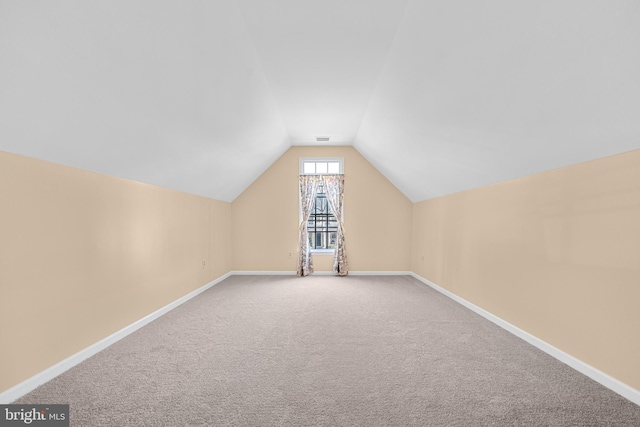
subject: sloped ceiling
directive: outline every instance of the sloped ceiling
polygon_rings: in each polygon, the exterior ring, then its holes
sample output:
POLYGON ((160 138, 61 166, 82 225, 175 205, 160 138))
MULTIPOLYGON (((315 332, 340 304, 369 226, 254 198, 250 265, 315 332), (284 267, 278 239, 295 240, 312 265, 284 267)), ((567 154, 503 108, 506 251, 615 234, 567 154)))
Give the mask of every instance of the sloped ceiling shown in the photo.
POLYGON ((315 137, 330 136, 329 145, 352 145, 413 201, 421 200, 613 154, 640 148, 640 4, 634 0, 543 0, 516 2, 509 0, 324 0, 248 0, 184 1, 152 0, 91 2, 72 0, 61 2, 0 0, 0 150, 16 153, 228 201, 233 200, 290 146, 316 144, 315 137))

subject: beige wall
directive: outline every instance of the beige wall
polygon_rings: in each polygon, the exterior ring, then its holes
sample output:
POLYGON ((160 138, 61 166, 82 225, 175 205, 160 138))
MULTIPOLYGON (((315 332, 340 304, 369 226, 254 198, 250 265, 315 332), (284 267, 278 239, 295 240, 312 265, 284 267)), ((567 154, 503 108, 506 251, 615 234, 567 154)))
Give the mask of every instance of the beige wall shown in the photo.
MULTIPOLYGON (((292 147, 232 203, 233 233, 233 270, 296 271, 299 218, 298 181, 300 157, 344 157, 345 189, 344 199, 346 244, 350 271, 408 271, 410 266, 412 203, 352 147, 292 147)), ((332 257, 315 255, 313 260, 317 271, 331 271, 332 257)))
MULTIPOLYGON (((345 210, 348 252, 351 271, 403 271, 410 270, 633 387, 640 390, 640 339, 640 154, 640 150, 413 204, 351 147, 292 147, 231 204, 139 183, 0 152, 0 393, 231 270, 295 271, 298 227, 298 158, 303 157, 345 157, 345 210)), ((330 256, 315 256, 316 271, 330 271, 330 256)))
POLYGON ((0 392, 49 367, 231 270, 231 205, 227 203, 19 156, 0 152, 0 361, 0 392))
POLYGON ((416 203, 413 218, 412 271, 606 373, 640 390, 640 209, 640 150, 464 192, 416 203))

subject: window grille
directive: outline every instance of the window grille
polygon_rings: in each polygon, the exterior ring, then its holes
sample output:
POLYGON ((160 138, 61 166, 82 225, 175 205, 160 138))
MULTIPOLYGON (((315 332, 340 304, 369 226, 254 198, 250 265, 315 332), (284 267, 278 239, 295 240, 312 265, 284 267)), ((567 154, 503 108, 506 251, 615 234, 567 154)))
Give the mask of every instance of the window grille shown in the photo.
POLYGON ((330 211, 323 183, 319 183, 314 204, 308 222, 308 227, 309 245, 312 250, 335 249, 337 234, 337 221, 335 217, 330 211))

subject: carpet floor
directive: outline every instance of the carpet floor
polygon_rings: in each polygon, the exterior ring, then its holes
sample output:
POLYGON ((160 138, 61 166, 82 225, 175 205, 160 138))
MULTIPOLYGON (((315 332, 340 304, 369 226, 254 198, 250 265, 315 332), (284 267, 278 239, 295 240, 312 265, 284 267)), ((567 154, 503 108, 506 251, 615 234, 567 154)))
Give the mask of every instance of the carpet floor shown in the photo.
POLYGON ((71 426, 516 426, 640 426, 640 407, 618 395, 409 276, 308 276, 232 276, 40 387, 13 403, 69 403, 71 426))

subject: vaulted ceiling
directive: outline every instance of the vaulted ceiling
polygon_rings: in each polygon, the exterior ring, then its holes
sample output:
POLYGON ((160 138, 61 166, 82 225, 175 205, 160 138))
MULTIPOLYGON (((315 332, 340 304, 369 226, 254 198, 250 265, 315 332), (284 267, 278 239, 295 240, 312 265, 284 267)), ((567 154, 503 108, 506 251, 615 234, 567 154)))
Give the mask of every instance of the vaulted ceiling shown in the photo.
POLYGON ((526 0, 236 0, 34 1, 0 0, 0 150, 11 152, 228 201, 233 199, 292 145, 317 145, 316 137, 331 137, 324 145, 352 145, 412 200, 418 201, 579 162, 640 148, 640 2, 633 0, 526 0))

